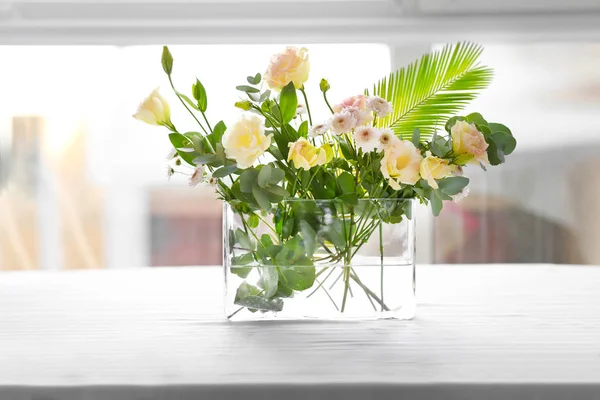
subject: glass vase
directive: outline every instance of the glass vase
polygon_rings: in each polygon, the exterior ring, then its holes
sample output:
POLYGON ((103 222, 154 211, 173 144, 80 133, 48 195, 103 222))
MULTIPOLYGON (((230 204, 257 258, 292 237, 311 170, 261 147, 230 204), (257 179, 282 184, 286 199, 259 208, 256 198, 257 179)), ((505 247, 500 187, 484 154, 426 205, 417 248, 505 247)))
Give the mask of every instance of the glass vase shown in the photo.
POLYGON ((253 211, 225 203, 223 221, 225 290, 225 313, 230 320, 298 319, 411 319, 415 313, 415 222, 414 215, 415 199, 358 199, 330 200, 289 199, 274 206, 270 212, 253 211))

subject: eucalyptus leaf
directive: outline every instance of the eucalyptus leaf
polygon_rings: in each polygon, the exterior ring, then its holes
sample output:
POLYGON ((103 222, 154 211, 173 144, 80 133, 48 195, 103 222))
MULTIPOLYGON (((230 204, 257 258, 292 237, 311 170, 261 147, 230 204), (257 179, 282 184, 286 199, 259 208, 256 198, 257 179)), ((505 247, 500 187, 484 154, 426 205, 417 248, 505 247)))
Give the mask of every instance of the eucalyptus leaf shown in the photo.
POLYGON ((268 266, 264 266, 259 268, 261 276, 258 282, 258 286, 264 290, 264 298, 270 298, 274 295, 277 290, 278 286, 278 280, 279 276, 276 268, 268 266))
POLYGON ((193 162, 195 165, 206 164, 211 164, 220 160, 214 155, 212 154, 203 154, 194 158, 193 162))
POLYGON ((283 243, 282 249, 278 255, 277 253, 276 259, 277 263, 282 266, 290 266, 295 264, 300 259, 305 256, 305 252, 301 238, 296 236, 283 243))
MULTIPOLYGON (((301 266, 295 266, 287 268, 282 268, 282 274, 284 278, 285 285, 294 290, 301 291, 311 288, 315 281, 316 273, 314 265, 303 265, 301 266)), ((305 263, 310 263, 310 258, 304 257, 299 260, 305 263)))
POLYGON ((234 235, 235 241, 244 249, 250 251, 254 251, 256 248, 256 242, 253 237, 252 237, 247 234, 242 230, 238 228, 238 229, 235 230, 234 235))
POLYGON ((237 171, 237 164, 233 164, 233 165, 224 166, 218 169, 213 172, 212 176, 216 178, 222 178, 230 175, 236 171, 237 171))
POLYGON ((236 86, 236 89, 247 93, 257 93, 260 91, 257 88, 245 85, 239 85, 241 86, 236 86))
POLYGON ((286 191, 283 187, 277 186, 268 186, 266 190, 271 193, 278 196, 285 198, 289 197, 290 196, 287 190, 286 191))
POLYGON ((258 227, 259 223, 259 219, 258 215, 254 214, 251 214, 247 220, 247 223, 249 227, 253 229, 258 227))
POLYGON ((465 120, 478 126, 488 126, 488 123, 483 117, 480 113, 471 113, 465 117, 465 120))
POLYGON ((285 172, 282 170, 278 168, 272 168, 270 174, 269 184, 275 185, 282 181, 285 176, 285 172))
POLYGON ((461 192, 469 183, 469 179, 465 177, 461 176, 457 176, 453 177, 448 177, 437 181, 439 189, 444 193, 450 196, 455 195, 461 192))
MULTIPOLYGON (((238 256, 233 257, 232 260, 232 266, 243 266, 251 263, 255 261, 254 260, 252 253, 245 253, 245 254, 238 256)), ((239 268, 232 268, 232 270, 237 269, 239 268)), ((248 275, 246 273, 246 276, 243 276, 244 278, 248 275)))
POLYGON ((278 298, 268 300, 262 297, 250 295, 242 298, 236 298, 234 304, 250 309, 259 310, 264 312, 269 311, 277 312, 282 311, 283 307, 283 301, 278 298))
POLYGON ((272 167, 268 164, 264 165, 264 167, 263 165, 258 174, 257 181, 259 187, 265 189, 268 185, 271 177, 272 167))
POLYGON ((412 143, 418 148, 420 145, 420 130, 417 128, 416 127, 413 131, 411 139, 412 143))
POLYGON ((267 211, 271 208, 271 204, 263 190, 258 185, 254 185, 252 189, 252 194, 257 202, 261 209, 267 211))
POLYGON ((435 217, 439 215, 441 211, 443 206, 443 202, 439 190, 432 190, 430 200, 431 202, 432 211, 435 217))
POLYGON ((231 267, 230 269, 231 273, 232 273, 242 278, 246 278, 251 272, 252 271, 252 267, 248 267, 242 266, 240 267, 231 267))
POLYGON ((252 190, 257 180, 259 172, 254 168, 249 168, 244 170, 240 176, 240 188, 242 192, 247 193, 252 193, 252 190))
POLYGON ((266 90, 261 94, 259 98, 259 102, 263 102, 269 99, 271 92, 270 90, 266 90))
POLYGON ((338 176, 337 181, 342 193, 346 194, 347 193, 354 193, 355 191, 355 181, 353 176, 349 173, 345 171, 338 176))
POLYGON ((283 308, 283 301, 280 299, 275 299, 269 300, 260 296, 263 291, 251 285, 246 282, 242 282, 236 292, 234 304, 251 309, 265 311, 281 311, 283 308))
POLYGON ((317 247, 317 234, 310 224, 305 220, 299 220, 299 228, 302 236, 305 252, 308 256, 312 256, 315 251, 317 247))

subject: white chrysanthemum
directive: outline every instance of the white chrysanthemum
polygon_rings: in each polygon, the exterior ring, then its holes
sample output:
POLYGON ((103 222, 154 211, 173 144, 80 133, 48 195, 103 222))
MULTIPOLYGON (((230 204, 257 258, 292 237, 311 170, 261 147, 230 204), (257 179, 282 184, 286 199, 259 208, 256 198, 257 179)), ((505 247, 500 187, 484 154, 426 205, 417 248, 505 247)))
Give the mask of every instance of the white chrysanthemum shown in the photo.
POLYGON ((204 176, 204 165, 198 165, 194 170, 190 177, 189 182, 189 186, 192 187, 196 187, 202 180, 204 176))
POLYGON ((297 103, 296 115, 302 115, 307 113, 307 109, 305 105, 303 104, 297 103))
POLYGON ((380 133, 378 147, 379 150, 384 150, 392 146, 396 143, 400 141, 400 140, 395 134, 393 130, 389 128, 385 128, 381 130, 380 129, 380 133))
POLYGON ((342 112, 334 114, 330 122, 331 128, 334 134, 340 135, 353 129, 357 125, 357 121, 355 117, 351 113, 346 111, 342 111, 342 112))
POLYGON ((212 174, 207 174, 205 178, 205 180, 209 185, 213 187, 217 186, 218 182, 218 178, 213 177, 212 174))
POLYGON ((331 128, 331 126, 327 123, 320 123, 322 124, 315 125, 311 128, 308 135, 311 137, 315 137, 323 135, 328 132, 331 128))
POLYGON ((465 187, 461 192, 451 197, 453 202, 457 203, 464 199, 468 196, 469 192, 469 188, 467 187, 465 187))
POLYGON ((375 113, 378 117, 384 117, 391 113, 392 109, 392 104, 384 99, 378 96, 372 96, 367 101, 367 108, 375 113))
POLYGON ((167 161, 170 161, 178 155, 176 149, 172 148, 167 155, 166 158, 167 161))
POLYGON ((353 136, 354 139, 358 148, 362 149, 364 153, 370 152, 378 148, 380 133, 376 128, 369 126, 364 127, 357 127, 353 136))
POLYGON ((356 126, 366 125, 374 120, 373 115, 371 111, 365 108, 349 107, 343 110, 349 113, 356 119, 356 126))
POLYGON ((170 180, 170 178, 174 175, 175 171, 170 165, 167 165, 167 179, 170 180))

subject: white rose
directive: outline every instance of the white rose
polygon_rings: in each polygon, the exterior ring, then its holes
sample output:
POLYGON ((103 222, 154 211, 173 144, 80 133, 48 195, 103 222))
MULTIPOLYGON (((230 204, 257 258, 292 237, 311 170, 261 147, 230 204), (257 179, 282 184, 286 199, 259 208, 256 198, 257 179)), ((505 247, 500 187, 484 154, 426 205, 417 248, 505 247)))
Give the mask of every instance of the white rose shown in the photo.
POLYGON ((222 138, 222 143, 227 157, 233 159, 237 162, 238 167, 242 169, 251 167, 256 160, 268 149, 271 143, 272 135, 265 136, 265 127, 262 119, 254 114, 245 114, 232 126, 227 128, 222 138))
POLYGON ((137 112, 132 117, 152 125, 157 125, 172 126, 170 119, 170 108, 168 103, 164 97, 160 95, 157 88, 139 105, 137 112))

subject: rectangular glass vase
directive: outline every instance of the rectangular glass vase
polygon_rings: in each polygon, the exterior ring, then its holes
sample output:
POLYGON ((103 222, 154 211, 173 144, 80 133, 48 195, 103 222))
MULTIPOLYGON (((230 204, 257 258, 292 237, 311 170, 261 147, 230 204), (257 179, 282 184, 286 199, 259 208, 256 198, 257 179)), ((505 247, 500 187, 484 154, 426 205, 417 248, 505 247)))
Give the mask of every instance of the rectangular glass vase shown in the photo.
POLYGON ((416 282, 415 265, 415 221, 414 217, 415 199, 312 200, 308 199, 289 199, 277 205, 269 212, 253 211, 225 203, 223 221, 225 289, 225 313, 229 320, 310 319, 411 319, 416 313, 415 297, 416 282))

